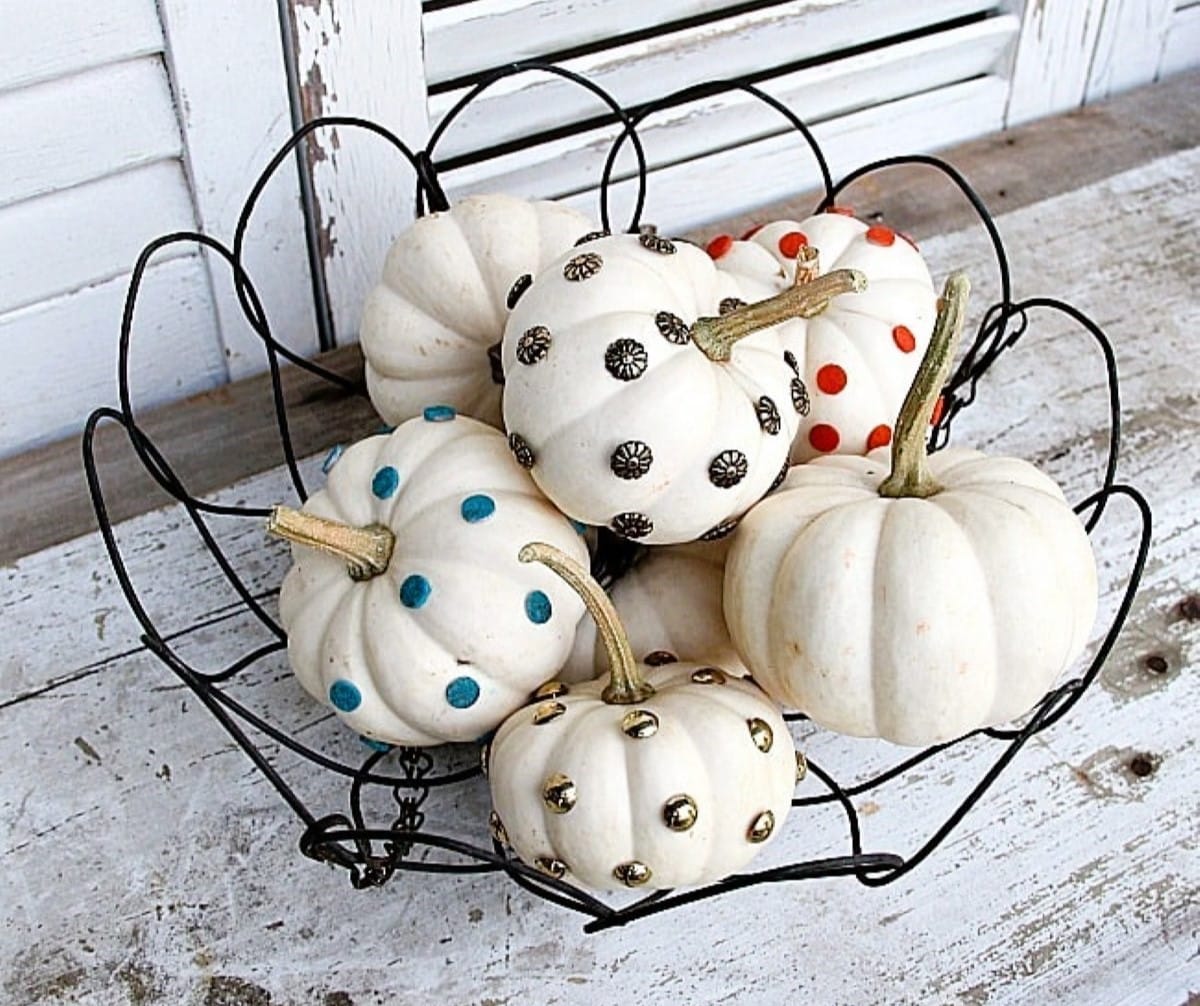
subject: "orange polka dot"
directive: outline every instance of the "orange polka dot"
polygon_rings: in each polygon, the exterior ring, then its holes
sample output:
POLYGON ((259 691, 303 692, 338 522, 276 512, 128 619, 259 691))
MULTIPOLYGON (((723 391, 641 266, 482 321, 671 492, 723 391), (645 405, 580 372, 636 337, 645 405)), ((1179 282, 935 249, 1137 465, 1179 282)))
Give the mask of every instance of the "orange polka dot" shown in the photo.
POLYGON ((825 210, 825 212, 837 214, 852 217, 856 215, 854 211, 850 206, 836 205, 832 205, 825 210))
POLYGON ((706 245, 706 250, 710 257, 714 259, 719 259, 729 252, 733 245, 734 239, 729 234, 723 234, 715 237, 706 245))
POLYGON ((893 328, 892 334, 893 340, 898 348, 903 352, 910 353, 914 351, 916 347, 916 341, 914 336, 910 329, 903 325, 898 325, 893 328))
POLYGON ((785 258, 794 259, 800 254, 801 249, 808 245, 808 238, 804 233, 797 231, 792 231, 783 235, 778 241, 778 247, 780 252, 785 258))
POLYGON ((945 407, 945 398, 944 395, 938 398, 935 404, 930 421, 931 425, 935 425, 941 420, 945 407))
POLYGON ((835 364, 826 364, 817 371, 816 382, 819 389, 826 394, 833 395, 837 394, 845 388, 847 381, 847 375, 843 368, 835 364))
POLYGON ((762 228, 764 224, 755 224, 743 233, 741 237, 741 240, 747 241, 752 239, 762 228))
POLYGON ((872 429, 867 438, 866 445, 868 451, 877 448, 886 446, 890 444, 892 437, 892 430, 887 424, 881 424, 872 429))
POLYGON ((812 447, 819 452, 828 453, 836 450, 840 442, 840 435, 835 427, 828 424, 816 424, 809 431, 808 438, 812 447))
POLYGON ((875 225, 868 228, 866 235, 866 239, 869 243, 884 247, 890 247, 894 242, 896 238, 896 234, 891 228, 881 225, 875 225))

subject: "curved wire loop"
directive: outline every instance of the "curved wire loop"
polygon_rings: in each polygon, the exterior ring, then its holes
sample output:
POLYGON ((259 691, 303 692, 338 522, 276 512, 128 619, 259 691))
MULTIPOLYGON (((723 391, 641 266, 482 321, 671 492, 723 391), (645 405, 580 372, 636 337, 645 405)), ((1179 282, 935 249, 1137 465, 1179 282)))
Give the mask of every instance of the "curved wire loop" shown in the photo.
MULTIPOLYGON (((529 61, 500 69, 473 87, 434 130, 426 150, 416 152, 382 126, 354 117, 329 117, 303 125, 268 164, 253 186, 237 222, 232 250, 207 235, 186 231, 162 236, 146 246, 133 268, 118 341, 118 408, 98 408, 87 421, 82 442, 84 472, 102 537, 120 589, 142 629, 141 642, 188 687, 275 789, 304 827, 298 843, 302 855, 343 868, 354 888, 379 887, 402 873, 503 874, 522 888, 558 906, 588 916, 587 932, 599 931, 753 885, 845 876, 871 887, 892 883, 926 861, 985 796, 1032 736, 1052 727, 1073 708, 1100 672, 1128 616, 1146 562, 1151 534, 1151 510, 1135 487, 1114 483, 1120 440, 1119 380, 1111 341, 1094 321, 1070 304, 1047 296, 1013 301, 1007 256, 997 226, 977 193, 952 165, 930 156, 888 158, 859 168, 834 183, 823 153, 809 128, 778 100, 741 81, 719 81, 686 89, 628 110, 595 83, 559 67, 529 61), (609 230, 607 197, 620 145, 631 141, 637 153, 639 194, 631 229, 637 230, 646 194, 647 166, 636 126, 656 110, 739 88, 775 107, 804 136, 821 170, 825 191, 818 209, 825 208, 850 184, 872 172, 903 164, 925 165, 943 173, 963 192, 989 233, 1001 279, 1001 300, 989 308, 946 389, 947 408, 930 441, 934 450, 946 441, 952 417, 977 399, 983 378, 1000 356, 1023 339, 1031 311, 1058 311, 1079 325, 1097 343, 1106 367, 1110 432, 1101 486, 1075 507, 1091 533, 1117 496, 1136 505, 1141 532, 1120 605, 1084 672, 1051 690, 1018 727, 985 729, 914 753, 868 778, 843 785, 831 771, 809 760, 809 771, 824 792, 794 798, 794 808, 833 807, 846 819, 846 851, 745 874, 687 891, 659 891, 621 907, 523 863, 496 841, 439 833, 430 823, 424 803, 434 789, 477 784, 478 758, 458 746, 434 751, 378 745, 356 765, 309 744, 233 696, 240 676, 257 667, 278 665, 287 635, 265 606, 276 590, 256 591, 239 573, 210 522, 224 518, 261 521, 268 508, 222 504, 195 497, 136 419, 130 382, 131 344, 136 305, 152 258, 165 247, 185 241, 197 244, 226 262, 246 321, 264 345, 283 460, 298 499, 307 495, 290 434, 278 359, 287 359, 346 392, 361 393, 361 385, 301 358, 274 339, 265 309, 242 260, 254 207, 273 173, 313 130, 341 126, 365 129, 394 146, 414 170, 421 209, 448 206, 433 157, 437 143, 470 102, 504 77, 537 70, 573 81, 600 97, 624 128, 608 154, 601 180, 601 218, 609 230), (162 631, 135 584, 110 517, 95 452, 97 429, 106 422, 122 426, 132 451, 157 484, 182 507, 200 543, 238 599, 235 613, 249 613, 267 636, 225 666, 206 670, 191 665, 172 644, 173 634, 162 631), (950 815, 912 852, 866 851, 854 798, 899 780, 912 769, 964 743, 982 751, 999 744, 999 754, 950 815), (298 761, 320 769, 325 780, 343 780, 345 807, 317 814, 290 783, 285 763, 298 761), (367 810, 367 795, 387 793, 394 808, 382 825, 367 810)), ((638 549, 610 553, 598 570, 609 583, 637 562, 638 549)), ((480 824, 473 821, 451 822, 470 830, 480 824)), ((786 716, 791 723, 805 718, 795 712, 786 716)))

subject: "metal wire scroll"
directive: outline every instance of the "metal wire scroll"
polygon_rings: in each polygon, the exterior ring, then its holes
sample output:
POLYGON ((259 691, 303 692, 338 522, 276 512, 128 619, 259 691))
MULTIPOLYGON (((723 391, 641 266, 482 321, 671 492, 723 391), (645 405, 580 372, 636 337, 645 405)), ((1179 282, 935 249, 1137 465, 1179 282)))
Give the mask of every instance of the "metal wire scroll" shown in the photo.
MULTIPOLYGON (((96 409, 83 433, 83 464, 100 529, 121 590, 142 628, 141 642, 184 682, 277 791, 303 825, 298 847, 305 856, 345 869, 354 888, 381 886, 400 873, 503 873, 527 891, 589 917, 585 930, 602 930, 751 885, 848 875, 867 887, 889 884, 925 862, 977 805, 1033 736, 1053 726, 1075 706, 1100 672, 1129 613, 1147 557, 1151 527, 1150 507, 1136 488, 1114 482, 1120 439, 1120 387, 1111 341, 1094 321, 1072 305, 1048 296, 1014 300, 1003 239, 983 202, 955 167, 934 156, 893 157, 864 165, 835 182, 813 132, 787 106, 744 81, 729 80, 681 90, 649 104, 625 108, 591 81, 552 65, 524 62, 503 68, 475 87, 435 130, 426 150, 415 151, 379 124, 352 117, 323 118, 305 124, 275 155, 251 187, 229 247, 204 233, 180 232, 158 237, 142 251, 132 272, 118 342, 118 407, 96 409), (1118 608, 1086 670, 1050 691, 1019 727, 986 729, 922 750, 867 778, 843 783, 830 769, 808 761, 808 772, 822 787, 820 794, 795 797, 794 807, 831 806, 845 817, 847 839, 845 853, 737 875, 701 888, 658 892, 617 906, 523 864, 494 837, 490 844, 447 834, 426 803, 431 794, 479 785, 479 755, 460 746, 433 750, 406 748, 373 750, 356 765, 307 744, 234 697, 229 686, 239 675, 286 649, 286 634, 266 607, 271 592, 255 592, 220 545, 210 523, 216 518, 263 519, 268 508, 215 503, 192 494, 169 461, 137 422, 130 382, 130 357, 135 311, 148 265, 163 248, 180 243, 198 244, 227 265, 246 321, 262 341, 269 369, 281 456, 297 499, 306 500, 307 490, 292 442, 280 376, 281 357, 347 392, 364 394, 363 387, 298 356, 277 340, 243 260, 244 239, 260 194, 271 177, 313 131, 335 127, 365 130, 391 145, 414 172, 421 211, 450 205, 438 179, 435 146, 465 106, 499 79, 521 73, 551 73, 586 88, 608 108, 603 122, 622 124, 600 178, 600 213, 609 229, 608 194, 621 146, 629 141, 636 156, 637 197, 628 231, 638 231, 651 179, 637 126, 659 110, 737 88, 775 108, 801 137, 818 166, 825 191, 816 209, 828 208, 855 181, 898 165, 922 165, 957 187, 976 213, 991 242, 1000 279, 1001 299, 987 309, 945 391, 943 414, 931 433, 930 449, 945 446, 955 418, 979 397, 983 380, 997 359, 1024 339, 1035 311, 1061 312, 1079 326, 1101 352, 1107 376, 1108 439, 1100 486, 1075 506, 1091 534, 1114 499, 1136 507, 1141 533, 1118 608), (188 661, 147 610, 131 576, 108 513, 94 449, 99 424, 118 423, 147 473, 181 506, 201 545, 237 596, 241 610, 259 623, 269 638, 223 667, 203 669, 188 661), (957 745, 990 746, 995 758, 962 800, 918 848, 906 854, 865 850, 860 819, 852 800, 884 786, 957 745), (288 780, 282 763, 292 756, 320 770, 322 781, 334 784, 345 809, 318 816, 288 780), (389 810, 379 811, 381 793, 389 810)), ((636 563, 642 550, 611 536, 602 536, 594 570, 607 586, 636 563)), ((469 822, 482 837, 485 822, 469 822)))

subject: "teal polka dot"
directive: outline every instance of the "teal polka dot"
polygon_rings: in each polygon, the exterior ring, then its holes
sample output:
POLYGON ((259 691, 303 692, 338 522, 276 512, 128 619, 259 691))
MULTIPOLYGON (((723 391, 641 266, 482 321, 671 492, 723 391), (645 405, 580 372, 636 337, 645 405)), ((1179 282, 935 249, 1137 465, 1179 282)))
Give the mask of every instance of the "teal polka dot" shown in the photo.
POLYGON ((400 479, 399 474, 393 466, 384 466, 377 471, 372 480, 372 490, 375 496, 381 500, 390 498, 395 492, 399 485, 400 479))
POLYGON ((494 500, 489 496, 482 494, 476 494, 463 499, 460 509, 463 519, 470 523, 476 523, 485 520, 495 512, 496 506, 494 500))
POLYGON ((392 745, 376 739, 361 735, 358 740, 366 747, 374 751, 382 753, 388 752, 392 749, 392 745))
POLYGON ((334 466, 344 453, 345 449, 344 445, 339 443, 334 445, 329 451, 322 463, 321 468, 322 473, 328 475, 334 466))
POLYGON ((399 596, 403 605, 412 609, 419 609, 427 602, 432 591, 432 587, 428 579, 418 574, 412 574, 405 578, 400 588, 399 596))
POLYGON ((570 519, 570 524, 578 534, 585 535, 588 530, 588 525, 574 519, 570 519))
POLYGON ((552 614, 552 606, 550 600, 546 594, 538 589, 526 595, 524 606, 528 618, 535 624, 543 624, 549 620, 552 614))
POLYGON ((433 405, 425 408, 423 412, 424 419, 429 422, 444 422, 453 420, 457 414, 454 407, 446 405, 433 405))
POLYGON ((352 712, 361 705, 362 697, 360 690, 355 684, 345 679, 338 679, 329 688, 329 700, 335 708, 343 712, 352 712))
POLYGON ((447 702, 456 709, 463 709, 471 707, 478 700, 480 693, 480 687, 472 677, 462 676, 451 681, 447 686, 445 692, 447 702))

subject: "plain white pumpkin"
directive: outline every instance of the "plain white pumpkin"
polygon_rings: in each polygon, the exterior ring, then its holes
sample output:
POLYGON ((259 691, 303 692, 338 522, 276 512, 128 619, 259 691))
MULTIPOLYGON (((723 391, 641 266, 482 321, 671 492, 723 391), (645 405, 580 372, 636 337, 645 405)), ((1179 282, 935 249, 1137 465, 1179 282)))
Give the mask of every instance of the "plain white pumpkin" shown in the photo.
MULTIPOLYGON (((303 687, 363 736, 390 743, 420 745, 477 740, 527 701, 532 688, 556 672, 569 654, 583 609, 577 596, 549 571, 518 562, 520 545, 533 538, 551 541, 578 560, 587 562, 586 544, 568 520, 551 507, 509 453, 502 433, 437 405, 389 434, 371 437, 347 448, 330 471, 325 488, 309 497, 298 520, 304 538, 304 516, 323 518, 345 528, 394 540, 393 548, 378 557, 377 574, 351 578, 346 557, 304 544, 293 545, 293 563, 282 584, 280 607, 292 667, 303 687)), ((284 511, 285 531, 296 522, 295 511, 284 511)))
MULTIPOLYGON (((549 875, 596 889, 672 888, 716 881, 743 868, 780 830, 790 810, 798 762, 786 724, 777 709, 755 685, 704 663, 681 662, 657 667, 636 664, 610 605, 601 625, 608 645, 615 654, 612 678, 573 685, 551 683, 540 690, 540 701, 509 717, 493 738, 486 760, 493 801, 492 834, 510 845, 522 860, 549 875)), ((590 610, 608 602, 598 585, 591 581, 590 610)), ((588 575, 578 568, 576 583, 588 575)))
POLYGON ((587 217, 567 207, 548 201, 530 202, 510 195, 469 195, 449 210, 423 216, 397 238, 388 253, 381 278, 366 300, 360 332, 368 390, 375 407, 387 422, 395 425, 419 414, 428 402, 445 402, 464 414, 499 427, 501 386, 491 350, 496 353, 510 309, 539 270, 597 227, 587 217))
MULTIPOLYGON (((677 661, 706 661, 740 677, 748 673, 729 636, 723 609, 723 587, 725 564, 731 538, 653 548, 608 591, 627 633, 633 652, 645 665, 656 666, 677 661)), ((584 619, 580 624, 572 654, 558 676, 569 683, 590 680, 606 672, 608 666, 605 648, 592 621, 584 619)))
POLYGON ((584 523, 608 526, 625 537, 659 545, 723 535, 779 478, 797 425, 797 377, 785 361, 778 331, 797 321, 768 326, 742 337, 722 359, 697 344, 698 319, 728 314, 721 322, 733 324, 735 310, 772 293, 762 283, 719 272, 702 249, 645 234, 612 236, 585 243, 543 271, 517 305, 506 326, 503 351, 505 373, 504 420, 512 448, 545 493, 564 512, 584 523))
MULTIPOLYGON (((947 353, 940 373, 921 373, 898 423, 894 457, 885 448, 863 457, 835 455, 793 468, 778 491, 757 507, 742 524, 728 560, 724 594, 730 634, 757 682, 781 705, 802 710, 820 725, 846 734, 879 737, 910 746, 935 743, 1011 720, 1028 711, 1084 649, 1098 608, 1095 559, 1084 528, 1054 481, 1025 461, 951 447, 926 458, 923 436, 950 357, 947 353)), ((943 298, 951 314, 966 296, 949 285, 943 298)))
POLYGON ((851 267, 867 277, 866 290, 836 298, 822 314, 796 323, 780 336, 794 359, 808 393, 809 407, 801 418, 791 456, 794 464, 830 453, 862 454, 891 442, 892 425, 928 343, 936 310, 936 294, 929 271, 916 247, 888 226, 867 223, 843 212, 825 212, 800 221, 776 220, 762 226, 747 240, 737 241, 722 235, 707 244, 720 270, 782 289, 795 280, 798 258, 804 250, 816 251, 819 271, 851 267))

